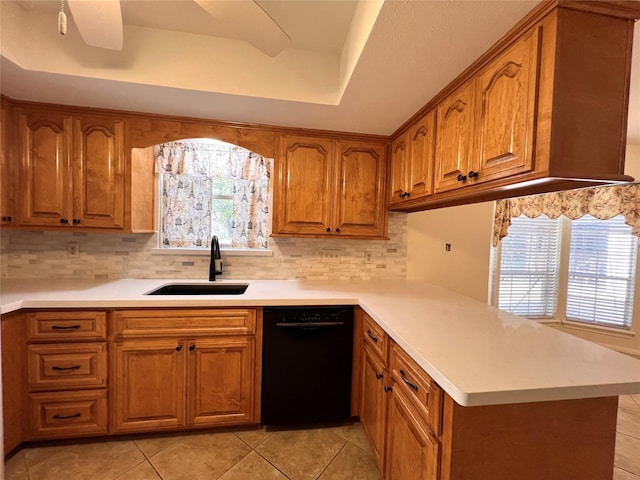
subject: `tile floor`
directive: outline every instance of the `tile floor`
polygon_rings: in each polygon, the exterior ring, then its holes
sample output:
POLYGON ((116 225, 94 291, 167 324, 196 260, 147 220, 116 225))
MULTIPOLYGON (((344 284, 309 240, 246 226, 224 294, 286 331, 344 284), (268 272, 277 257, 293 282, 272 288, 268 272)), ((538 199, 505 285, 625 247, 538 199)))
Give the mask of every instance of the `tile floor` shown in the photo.
MULTIPOLYGON (((343 426, 302 430, 281 430, 249 429, 180 435, 163 435, 154 437, 79 443, 70 445, 32 447, 23 449, 9 459, 5 465, 6 480, 245 480, 380 480, 381 476, 377 469, 362 428, 358 423, 343 426)), ((640 480, 640 395, 620 397, 618 420, 614 480, 640 480)))

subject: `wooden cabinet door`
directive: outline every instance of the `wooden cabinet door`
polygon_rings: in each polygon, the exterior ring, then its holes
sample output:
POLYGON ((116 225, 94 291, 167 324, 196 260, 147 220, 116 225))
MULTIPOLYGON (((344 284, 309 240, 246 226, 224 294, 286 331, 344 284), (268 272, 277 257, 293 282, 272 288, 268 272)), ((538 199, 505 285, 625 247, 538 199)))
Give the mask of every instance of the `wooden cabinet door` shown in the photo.
POLYGON ((253 423, 254 399, 254 376, 255 350, 253 337, 228 337, 196 339, 189 341, 188 352, 188 425, 216 425, 253 423))
POLYGON ((467 176, 472 167, 472 159, 471 155, 473 132, 475 84, 472 79, 442 101, 437 108, 436 156, 435 161, 438 166, 437 175, 435 181, 435 193, 462 187, 466 183, 458 179, 467 176))
POLYGON ((276 166, 273 226, 274 233, 328 234, 331 230, 333 184, 332 184, 334 160, 334 142, 326 139, 300 136, 281 136, 280 156, 276 160, 276 166))
POLYGON ((389 398, 387 425, 385 468, 385 480, 435 480, 439 479, 440 444, 427 427, 418 420, 420 418, 401 389, 395 386, 389 398))
POLYGON ((385 431, 385 417, 386 395, 384 391, 385 379, 385 368, 383 363, 371 350, 369 346, 365 343, 363 350, 362 379, 362 393, 361 397, 362 401, 360 411, 360 422, 369 440, 374 455, 380 469, 383 470, 385 431))
POLYGON ((409 195, 406 199, 411 199, 422 198, 432 194, 433 173, 435 146, 435 112, 432 110, 424 116, 410 128, 408 133, 409 151, 409 159, 407 175, 407 179, 409 195))
POLYGON ((360 142, 337 142, 336 167, 334 177, 335 184, 334 188, 335 194, 334 220, 332 224, 332 232, 340 235, 363 236, 375 236, 379 237, 386 234, 385 182, 386 168, 385 145, 360 142))
POLYGON ((124 122, 104 118, 80 117, 74 120, 74 211, 73 224, 87 227, 124 228, 124 122))
POLYGON ((539 28, 535 28, 490 63, 478 74, 476 86, 476 106, 474 162, 477 162, 478 177, 473 182, 486 181, 528 171, 533 170, 533 144, 536 119, 536 92, 539 67, 539 46, 541 38, 539 28))
POLYGON ((14 166, 15 164, 12 160, 15 149, 12 133, 12 126, 13 122, 11 121, 12 113, 8 106, 3 102, 0 109, 0 171, 0 224, 4 226, 14 225, 17 219, 13 197, 15 190, 15 183, 16 174, 14 166))
POLYGON ((72 119, 53 112, 29 112, 19 114, 19 132, 21 159, 20 187, 18 193, 22 209, 20 221, 21 225, 46 226, 57 226, 72 225, 72 176, 70 162, 72 119))
POLYGON ((409 142, 408 144, 409 133, 403 135, 394 141, 391 146, 390 173, 390 189, 389 202, 391 205, 405 201, 409 187, 407 184, 407 174, 409 158, 409 142))
POLYGON ((184 426, 186 406, 186 342, 172 339, 161 340, 133 340, 114 345, 112 385, 112 419, 114 431, 141 431, 184 426))

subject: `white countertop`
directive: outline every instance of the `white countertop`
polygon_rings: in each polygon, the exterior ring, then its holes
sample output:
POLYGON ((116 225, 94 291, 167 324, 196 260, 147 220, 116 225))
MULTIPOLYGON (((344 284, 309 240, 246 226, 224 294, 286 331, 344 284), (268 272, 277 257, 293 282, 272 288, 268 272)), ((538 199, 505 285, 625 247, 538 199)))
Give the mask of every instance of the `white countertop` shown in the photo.
MULTIPOLYGON (((85 308, 269 306, 280 305, 360 305, 459 405, 470 406, 598 397, 640 393, 640 361, 633 358, 533 321, 522 318, 425 282, 407 281, 361 281, 223 280, 219 283, 250 283, 244 295, 186 296, 144 296, 146 292, 166 283, 180 283, 180 280, 134 279, 103 281, 30 279, 26 280, 2 280, 0 296, 0 314, 24 308, 85 308)), ((183 283, 208 283, 185 279, 183 283)))

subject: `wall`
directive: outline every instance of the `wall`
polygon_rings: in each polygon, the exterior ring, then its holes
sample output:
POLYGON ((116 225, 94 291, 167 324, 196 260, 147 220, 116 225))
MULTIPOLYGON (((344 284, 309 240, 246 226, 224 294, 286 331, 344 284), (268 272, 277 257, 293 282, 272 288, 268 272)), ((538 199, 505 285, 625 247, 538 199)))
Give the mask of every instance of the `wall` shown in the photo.
MULTIPOLYGON (((39 278, 43 277, 99 279, 138 278, 159 278, 208 279, 209 256, 152 255, 150 249, 157 246, 156 234, 128 234, 11 231, 5 230, 0 233, 1 270, 2 278, 39 278), (79 254, 77 258, 68 258, 67 243, 79 243, 79 254)), ((355 279, 406 278, 406 245, 407 215, 393 212, 389 217, 389 240, 306 239, 302 238, 272 238, 270 244, 274 255, 268 257, 226 256, 223 251, 224 279, 355 279), (340 249, 340 262, 324 264, 320 259, 322 249, 340 249), (365 251, 372 253, 373 263, 365 264, 365 251)))
POLYGON ((494 202, 481 203, 412 213, 408 215, 407 274, 408 279, 423 279, 453 290, 486 303, 488 296, 489 265, 490 261, 492 225, 494 202), (446 251, 445 244, 451 244, 451 251, 446 251))

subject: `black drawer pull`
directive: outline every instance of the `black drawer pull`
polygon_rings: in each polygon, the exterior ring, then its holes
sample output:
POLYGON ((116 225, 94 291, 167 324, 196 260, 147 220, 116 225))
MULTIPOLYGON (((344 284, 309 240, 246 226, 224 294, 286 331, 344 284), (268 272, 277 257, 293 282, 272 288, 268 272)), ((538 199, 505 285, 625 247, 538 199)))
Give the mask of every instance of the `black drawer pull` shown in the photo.
POLYGON ((60 371, 64 371, 77 370, 81 368, 81 366, 79 365, 76 365, 68 367, 62 367, 54 366, 53 365, 52 370, 60 371))
POLYGON ((378 340, 378 338, 373 335, 370 330, 367 330, 367 334, 372 341, 377 342, 378 340))
POLYGON ((417 385, 410 382, 405 378, 405 374, 404 370, 399 370, 402 380, 411 388, 415 391, 418 391, 418 387, 417 385))
POLYGON ((384 386, 384 391, 387 392, 387 393, 392 391, 392 387, 387 385, 384 386))
POLYGON ((383 378, 383 374, 379 372, 376 372, 376 379, 378 379, 378 380, 383 378))
POLYGON ((80 417, 81 415, 81 413, 77 413, 70 415, 66 416, 56 415, 53 416, 53 419, 60 420, 66 420, 80 417))
POLYGON ((76 325, 64 326, 53 325, 51 328, 53 330, 67 330, 78 329, 82 327, 80 325, 76 325))

